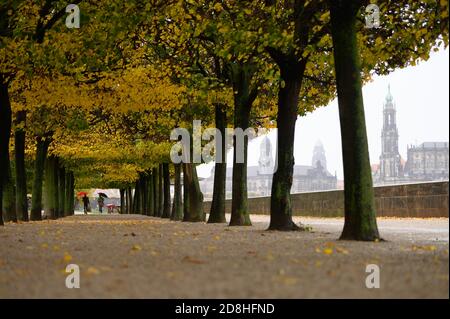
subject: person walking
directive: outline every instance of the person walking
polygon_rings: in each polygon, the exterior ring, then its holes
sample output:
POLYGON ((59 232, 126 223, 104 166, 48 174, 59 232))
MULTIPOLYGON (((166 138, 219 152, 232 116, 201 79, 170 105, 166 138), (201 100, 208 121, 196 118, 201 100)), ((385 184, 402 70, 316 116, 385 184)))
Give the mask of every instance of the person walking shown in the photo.
POLYGON ((89 209, 89 199, 85 193, 83 197, 82 196, 84 210, 84 214, 88 214, 87 213, 89 209))
POLYGON ((104 200, 103 196, 99 196, 97 200, 99 209, 99 212, 102 213, 102 211, 104 204, 104 200))

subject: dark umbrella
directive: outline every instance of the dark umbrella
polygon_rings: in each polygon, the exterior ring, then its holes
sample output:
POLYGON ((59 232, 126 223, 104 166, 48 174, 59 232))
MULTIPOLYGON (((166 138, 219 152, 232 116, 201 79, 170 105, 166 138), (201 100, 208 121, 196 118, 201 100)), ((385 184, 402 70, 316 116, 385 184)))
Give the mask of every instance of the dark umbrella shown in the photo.
POLYGON ((108 198, 108 197, 105 193, 101 192, 97 194, 100 196, 98 197, 101 197, 108 198))

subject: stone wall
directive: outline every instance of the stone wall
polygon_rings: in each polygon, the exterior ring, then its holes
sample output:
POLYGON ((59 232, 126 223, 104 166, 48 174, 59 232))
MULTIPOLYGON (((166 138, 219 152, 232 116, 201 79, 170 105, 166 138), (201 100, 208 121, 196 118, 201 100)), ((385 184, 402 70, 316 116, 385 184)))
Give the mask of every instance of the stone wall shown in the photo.
MULTIPOLYGON (((448 188, 449 184, 447 180, 446 182, 435 182, 375 187, 375 201, 377 209, 377 216, 402 217, 449 217, 449 197, 448 188)), ((299 216, 336 217, 344 215, 344 195, 342 190, 292 194, 293 214, 299 216)), ((260 197, 258 198, 250 198, 248 201, 249 210, 251 214, 270 214, 270 197, 260 197)), ((231 213, 231 200, 227 200, 226 205, 226 212, 231 213)), ((204 209, 208 214, 211 202, 204 202, 204 209)))

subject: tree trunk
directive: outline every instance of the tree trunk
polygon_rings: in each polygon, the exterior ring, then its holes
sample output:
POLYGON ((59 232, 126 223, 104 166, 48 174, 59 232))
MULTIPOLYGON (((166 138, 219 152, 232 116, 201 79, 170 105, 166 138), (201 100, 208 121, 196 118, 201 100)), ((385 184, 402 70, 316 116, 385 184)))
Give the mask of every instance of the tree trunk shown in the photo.
MULTIPOLYGON (((7 179, 8 175, 9 149, 9 142, 11 130, 11 118, 12 116, 11 107, 8 90, 8 84, 5 79, 3 74, 0 74, 0 204, 3 203, 3 197, 4 185, 7 179)), ((0 225, 3 225, 3 217, 2 209, 0 209, 0 225)))
POLYGON ((210 214, 208 219, 208 223, 226 223, 225 212, 226 186, 226 160, 225 162, 226 154, 225 136, 226 120, 226 113, 221 104, 215 104, 215 120, 216 128, 221 132, 222 136, 221 144, 217 138, 216 149, 222 149, 222 156, 221 163, 215 163, 214 176, 214 181, 213 196, 210 210, 210 214))
POLYGON ((189 184, 190 183, 186 182, 187 169, 187 165, 186 163, 182 163, 183 179, 183 221, 189 213, 188 214, 190 204, 189 203, 189 184))
POLYGON ((127 189, 127 214, 132 214, 132 206, 133 198, 132 189, 133 188, 129 187, 127 189))
POLYGON ((36 154, 34 166, 34 175, 32 193, 32 201, 30 219, 34 221, 42 220, 42 199, 43 179, 44 175, 45 163, 47 155, 48 148, 51 140, 37 137, 36 142, 36 154))
MULTIPOLYGON (((232 208, 231 213, 230 226, 250 226, 251 224, 248 208, 247 181, 247 155, 248 139, 245 135, 244 142, 244 163, 237 163, 237 152, 236 141, 236 135, 233 139, 234 150, 233 151, 233 165, 232 188, 232 208)), ((254 100, 250 98, 250 91, 251 73, 246 67, 233 65, 233 77, 234 103, 234 125, 235 129, 240 128, 245 131, 249 126, 249 119, 251 106, 254 100)))
POLYGON ((140 187, 139 178, 135 183, 135 189, 133 201, 133 214, 138 214, 142 213, 139 211, 139 203, 141 194, 140 193, 140 187))
POLYGON ((182 193, 181 186, 181 165, 183 164, 175 164, 175 171, 174 192, 174 196, 172 208, 171 219, 172 220, 178 221, 183 219, 183 210, 181 198, 182 193))
MULTIPOLYGON (((1 181, 0 183, 0 203, 4 202, 3 201, 3 186, 1 181)), ((0 210, 0 226, 3 226, 4 225, 3 218, 3 213, 1 207, 0 210)))
MULTIPOLYGON (((3 185, 1 185, 3 183, 0 183, 0 202, 1 204, 3 201, 3 185)), ((1 208, 0 211, 0 226, 3 226, 4 225, 3 218, 3 213, 1 208)))
POLYGON ((185 189, 186 195, 188 202, 188 204, 184 213, 183 221, 190 222, 198 222, 205 221, 205 215, 203 209, 203 195, 201 192, 195 166, 191 163, 185 163, 184 176, 184 184, 188 186, 185 189))
POLYGON ((152 171, 153 180, 154 202, 154 215, 155 217, 159 217, 159 193, 159 185, 158 168, 153 168, 152 171))
POLYGON ((2 202, 3 218, 5 222, 17 222, 16 210, 15 190, 15 186, 13 181, 10 162, 8 157, 6 169, 7 171, 7 175, 6 180, 3 185, 3 200, 2 202))
POLYGON ((73 215, 74 193, 74 189, 73 172, 67 170, 65 176, 65 190, 64 211, 64 216, 69 216, 73 215))
POLYGON ((29 221, 28 212, 27 187, 26 177, 25 162, 25 131, 26 111, 18 111, 16 117, 16 126, 18 127, 15 131, 15 166, 16 188, 16 212, 18 220, 23 221, 29 221))
POLYGON ((75 207, 75 179, 73 171, 70 171, 70 194, 69 192, 70 200, 70 215, 74 215, 75 207))
POLYGON ((59 167, 58 170, 58 198, 59 202, 58 206, 59 212, 58 217, 63 217, 67 216, 65 210, 65 203, 66 195, 65 182, 66 172, 64 167, 59 167))
POLYGON ((163 188, 164 194, 163 211, 162 218, 170 218, 171 214, 171 204, 170 183, 170 176, 169 165, 168 163, 164 163, 162 164, 163 172, 163 176, 164 184, 163 188))
POLYGON ((128 192, 128 188, 125 188, 124 196, 125 204, 124 209, 125 209, 123 213, 124 214, 129 214, 128 206, 129 200, 128 192))
POLYGON ((150 215, 150 208, 149 203, 150 201, 149 186, 150 188, 149 181, 151 178, 151 176, 149 172, 145 172, 144 185, 145 198, 144 203, 145 206, 144 207, 145 215, 148 216, 150 215))
POLYGON ((377 226, 371 170, 369 157, 362 91, 362 85, 360 70, 359 50, 357 46, 356 26, 357 14, 361 5, 361 1, 336 1, 332 0, 330 6, 335 66, 341 133, 344 174, 345 222, 341 239, 371 241, 377 240, 380 238, 377 226))
POLYGON ((155 206, 154 201, 155 203, 154 194, 154 180, 153 175, 150 171, 148 174, 147 188, 148 186, 148 204, 147 202, 148 210, 148 215, 151 216, 155 216, 155 206))
POLYGON ((120 193, 120 214, 124 214, 126 210, 125 207, 125 189, 121 188, 119 191, 120 193))
POLYGON ((297 114, 301 86, 303 75, 305 68, 305 62, 299 62, 292 60, 280 66, 281 77, 284 84, 279 88, 278 101, 277 126, 278 130, 277 139, 277 169, 273 176, 271 195, 271 214, 269 230, 275 230, 288 231, 301 229, 292 220, 291 188, 293 179, 295 125, 298 113, 297 114))
POLYGON ((145 173, 141 173, 140 175, 139 182, 139 192, 140 196, 139 205, 140 209, 139 210, 141 215, 147 215, 146 206, 146 184, 146 178, 145 173))
POLYGON ((163 169, 163 165, 159 163, 158 174, 158 217, 163 217, 164 211, 164 187, 163 183, 164 183, 163 169))
POLYGON ((59 177, 60 173, 59 169, 60 167, 59 158, 57 157, 55 157, 55 161, 56 161, 54 165, 55 175, 55 194, 54 193, 55 199, 55 210, 56 218, 59 218, 63 216, 61 216, 60 207, 60 198, 59 181, 59 177))
POLYGON ((45 207, 44 205, 45 216, 49 219, 57 219, 58 199, 58 195, 57 188, 58 184, 57 173, 57 160, 55 156, 52 155, 46 158, 45 165, 45 207))

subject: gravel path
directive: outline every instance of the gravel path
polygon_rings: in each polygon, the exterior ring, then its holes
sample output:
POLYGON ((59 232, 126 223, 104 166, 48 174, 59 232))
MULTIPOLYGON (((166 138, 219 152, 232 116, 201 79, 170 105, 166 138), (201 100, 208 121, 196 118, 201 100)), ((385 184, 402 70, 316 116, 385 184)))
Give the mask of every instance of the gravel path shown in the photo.
POLYGON ((0 298, 349 298, 449 298, 449 219, 379 219, 380 231, 386 242, 370 243, 337 241, 343 224, 343 219, 299 218, 303 223, 313 227, 312 232, 267 232, 268 216, 252 216, 253 227, 232 227, 199 223, 183 223, 136 215, 78 215, 54 221, 8 224, 0 229, 0 298), (365 287, 366 264, 378 264, 381 270, 381 288, 369 289, 365 287), (81 274, 81 289, 67 289, 65 267, 72 263, 79 265, 81 274))

